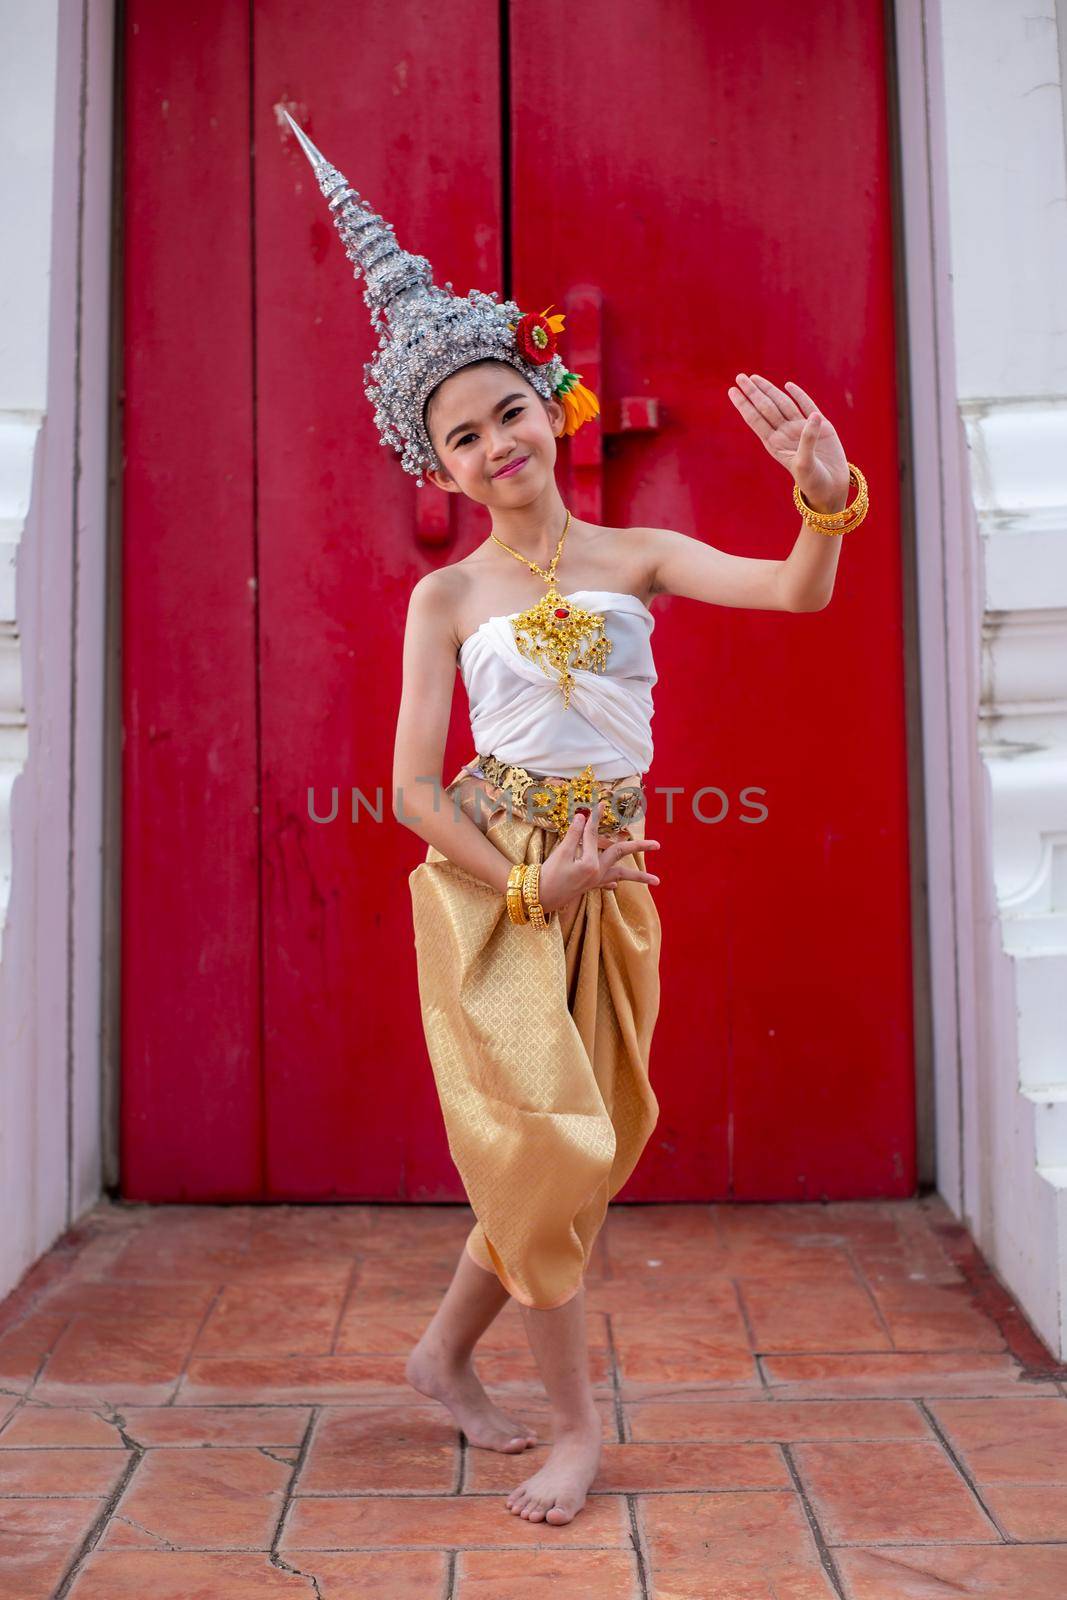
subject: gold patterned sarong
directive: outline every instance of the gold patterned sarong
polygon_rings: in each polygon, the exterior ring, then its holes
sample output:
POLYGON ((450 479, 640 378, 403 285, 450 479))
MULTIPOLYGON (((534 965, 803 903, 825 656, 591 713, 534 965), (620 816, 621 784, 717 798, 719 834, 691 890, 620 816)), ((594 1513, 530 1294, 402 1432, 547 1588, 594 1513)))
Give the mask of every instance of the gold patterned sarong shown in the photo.
MULTIPOLYGON (((649 1080, 650 1044, 660 1004, 660 919, 649 884, 624 879, 613 889, 591 889, 557 910, 545 930, 510 922, 504 896, 431 847, 409 876, 424 1030, 451 1153, 477 1220, 466 1241, 469 1254, 525 1305, 548 1309, 562 1304, 577 1292, 609 1202, 631 1174, 656 1123, 659 1108, 649 1080)), ((493 811, 483 798, 492 788, 463 770, 444 792, 448 804, 455 797, 510 862, 545 861, 561 835, 501 804, 493 811)), ((619 832, 634 839, 644 837, 643 815, 619 832)), ((624 862, 647 871, 643 851, 625 855, 624 862)))

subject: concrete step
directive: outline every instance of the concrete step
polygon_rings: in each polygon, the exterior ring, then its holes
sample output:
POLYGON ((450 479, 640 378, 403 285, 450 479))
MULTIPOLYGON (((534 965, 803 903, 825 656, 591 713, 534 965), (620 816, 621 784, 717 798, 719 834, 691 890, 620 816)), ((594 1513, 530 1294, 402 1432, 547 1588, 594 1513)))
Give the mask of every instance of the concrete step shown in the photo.
POLYGON ((1038 1167, 1044 1175, 1061 1168, 1067 1173, 1067 1081, 1021 1087, 1021 1093, 1033 1106, 1036 1159, 1038 1167))
POLYGON ((1051 911, 1016 915, 1001 913, 1002 938, 1005 950, 1014 956, 1045 956, 1067 962, 1067 911, 1051 911))
POLYGON ((1067 952, 1016 953, 1013 960, 1015 982, 1020 1082, 1024 1089, 1067 1082, 1067 952))

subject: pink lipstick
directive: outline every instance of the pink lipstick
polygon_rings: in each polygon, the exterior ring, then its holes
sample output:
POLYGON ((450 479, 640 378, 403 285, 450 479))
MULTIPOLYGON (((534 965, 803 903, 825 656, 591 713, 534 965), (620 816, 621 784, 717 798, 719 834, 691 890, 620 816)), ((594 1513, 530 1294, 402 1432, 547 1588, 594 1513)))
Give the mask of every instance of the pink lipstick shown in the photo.
POLYGON ((521 469, 529 458, 522 458, 521 460, 494 474, 494 478, 509 476, 521 469))

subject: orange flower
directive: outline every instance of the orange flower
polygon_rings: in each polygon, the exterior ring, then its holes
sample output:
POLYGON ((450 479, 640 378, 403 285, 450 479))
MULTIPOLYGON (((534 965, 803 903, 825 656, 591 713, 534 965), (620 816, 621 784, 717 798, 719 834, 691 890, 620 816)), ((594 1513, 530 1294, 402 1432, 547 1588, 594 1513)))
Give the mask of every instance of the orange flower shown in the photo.
POLYGON ((567 373, 555 392, 555 397, 560 400, 565 412, 566 419, 563 431, 564 436, 573 434, 585 423, 599 415, 599 403, 595 393, 583 385, 576 374, 567 373))

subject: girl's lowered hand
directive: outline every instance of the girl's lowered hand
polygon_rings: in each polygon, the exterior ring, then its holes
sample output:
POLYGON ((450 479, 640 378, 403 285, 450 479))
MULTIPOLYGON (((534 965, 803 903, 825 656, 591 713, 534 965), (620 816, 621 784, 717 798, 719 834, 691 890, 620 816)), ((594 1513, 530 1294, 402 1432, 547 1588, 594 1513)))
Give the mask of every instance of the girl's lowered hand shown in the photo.
POLYGON ((600 800, 587 812, 581 808, 577 809, 570 826, 543 864, 540 875, 540 903, 546 912, 554 910, 592 888, 614 889, 620 881, 627 880, 658 884, 660 880, 656 875, 624 863, 623 857, 639 851, 660 849, 659 841, 653 839, 633 840, 618 838, 601 847, 598 835, 598 825, 602 804, 600 800))

